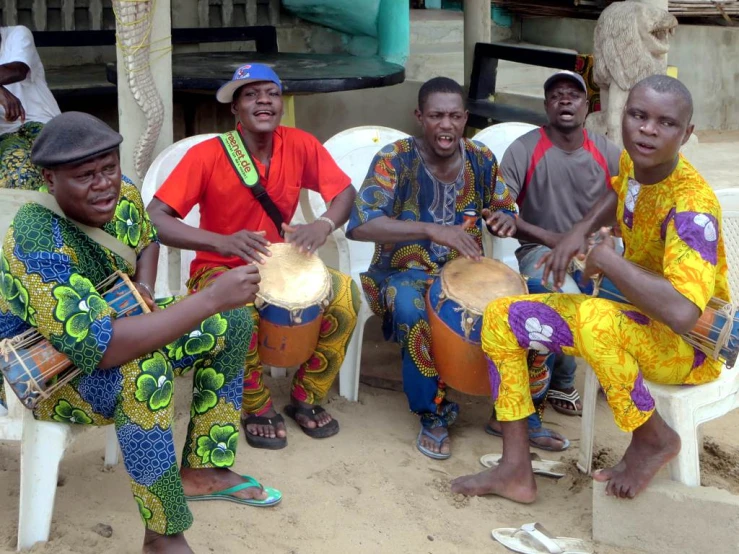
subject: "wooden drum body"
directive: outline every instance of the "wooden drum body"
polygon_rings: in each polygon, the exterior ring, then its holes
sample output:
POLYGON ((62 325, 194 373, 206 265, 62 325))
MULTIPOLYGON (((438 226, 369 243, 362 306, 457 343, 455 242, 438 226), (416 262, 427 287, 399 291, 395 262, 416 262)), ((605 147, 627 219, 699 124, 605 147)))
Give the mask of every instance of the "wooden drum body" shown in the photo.
MULTIPOLYGON (((17 336, 0 342, 0 370, 9 385, 24 406, 32 410, 42 400, 49 397, 53 391, 64 385, 81 373, 65 355, 59 352, 35 329, 30 329, 17 336)), ((117 272, 100 284, 97 288, 110 307, 115 311, 117 317, 139 315, 150 311, 127 275, 117 272)))
POLYGON ((258 350, 261 361, 271 366, 287 368, 299 365, 308 360, 314 352, 319 338, 323 312, 329 301, 331 293, 331 279, 326 267, 317 255, 300 254, 292 245, 284 243, 270 246, 271 256, 265 258, 266 263, 259 267, 261 278, 260 288, 255 305, 259 313, 258 350))
POLYGON ((484 310, 490 302, 500 297, 527 294, 525 279, 501 262, 485 258, 478 262, 460 257, 446 264, 426 294, 426 304, 431 330, 431 351, 436 369, 443 381, 452 388, 471 395, 490 396, 490 390, 487 363, 481 347, 480 337, 484 310))

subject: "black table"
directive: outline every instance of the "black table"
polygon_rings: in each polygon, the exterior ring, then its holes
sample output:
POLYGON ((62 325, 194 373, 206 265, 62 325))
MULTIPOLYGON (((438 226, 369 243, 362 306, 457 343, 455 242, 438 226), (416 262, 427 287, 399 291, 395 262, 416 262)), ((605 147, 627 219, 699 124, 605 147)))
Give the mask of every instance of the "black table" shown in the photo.
MULTIPOLYGON (((173 89, 175 93, 198 94, 213 94, 221 86, 229 81, 237 68, 249 62, 266 64, 272 67, 282 81, 286 112, 282 124, 294 126, 293 94, 302 94, 336 92, 389 86, 401 83, 405 80, 405 70, 403 66, 387 62, 378 56, 360 57, 343 54, 279 53, 268 54, 252 52, 175 53, 172 57, 173 89)), ((112 83, 117 83, 117 65, 111 62, 107 67, 107 78, 112 83)), ((190 131, 193 126, 186 124, 186 131, 190 131)))

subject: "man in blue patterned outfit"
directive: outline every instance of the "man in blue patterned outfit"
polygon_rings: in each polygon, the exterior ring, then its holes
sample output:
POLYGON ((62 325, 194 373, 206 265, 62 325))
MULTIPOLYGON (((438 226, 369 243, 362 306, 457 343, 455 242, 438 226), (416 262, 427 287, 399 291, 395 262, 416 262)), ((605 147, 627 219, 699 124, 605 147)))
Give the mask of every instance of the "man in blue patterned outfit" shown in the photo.
POLYGON ((456 419, 460 407, 446 399, 445 385, 438 377, 430 351, 430 332, 424 298, 428 286, 446 262, 458 256, 480 259, 482 249, 482 224, 500 236, 511 236, 515 231, 516 206, 500 176, 494 154, 483 145, 463 138, 467 115, 462 87, 450 78, 437 77, 421 86, 416 114, 423 132, 421 136, 397 141, 383 148, 374 159, 357 197, 347 231, 349 239, 376 242, 375 255, 367 272, 362 275, 362 283, 373 312, 383 319, 385 338, 401 344, 403 383, 411 410, 420 416, 422 426, 416 443, 421 452, 434 459, 447 459, 452 453, 447 429, 456 419), (470 227, 463 226, 464 212, 470 210, 483 215, 470 227))

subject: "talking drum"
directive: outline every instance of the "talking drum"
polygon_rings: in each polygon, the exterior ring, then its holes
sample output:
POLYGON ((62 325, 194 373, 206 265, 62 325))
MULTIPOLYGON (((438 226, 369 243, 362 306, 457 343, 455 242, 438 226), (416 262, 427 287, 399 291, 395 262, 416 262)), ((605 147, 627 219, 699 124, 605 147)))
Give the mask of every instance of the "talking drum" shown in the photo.
POLYGON ((488 396, 490 391, 487 363, 481 347, 480 337, 484 310, 491 301, 501 297, 527 294, 526 281, 517 273, 499 261, 484 258, 480 261, 458 258, 446 264, 427 292, 426 302, 431 331, 431 351, 438 374, 445 383, 455 389, 471 395, 488 396))
MULTIPOLYGON (((81 373, 65 355, 54 349, 50 342, 35 329, 30 329, 19 335, 0 342, 0 369, 6 381, 24 406, 30 409, 35 408, 38 403, 81 373)), ((139 315, 150 311, 128 276, 120 272, 117 272, 96 287, 110 307, 115 311, 116 317, 139 315)))
POLYGON ((255 305, 259 313, 258 350, 261 361, 271 366, 287 368, 299 365, 308 360, 314 352, 319 337, 323 311, 329 302, 332 290, 329 272, 318 256, 302 254, 290 244, 280 243, 270 245, 271 257, 265 257, 265 264, 259 267, 261 279, 255 305))

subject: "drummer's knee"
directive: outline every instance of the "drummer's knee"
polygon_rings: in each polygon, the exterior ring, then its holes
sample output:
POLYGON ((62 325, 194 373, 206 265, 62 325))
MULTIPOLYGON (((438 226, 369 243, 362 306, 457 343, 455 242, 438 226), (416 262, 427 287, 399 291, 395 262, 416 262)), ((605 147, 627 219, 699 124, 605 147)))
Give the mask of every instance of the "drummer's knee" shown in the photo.
POLYGON ((254 323, 250 307, 244 306, 216 314, 203 322, 202 326, 206 326, 210 320, 216 331, 222 331, 222 334, 227 342, 236 340, 240 342, 244 340, 248 343, 254 329, 254 323))
MULTIPOLYGON (((584 344, 590 344, 595 341, 600 342, 616 339, 623 327, 617 324, 617 319, 625 315, 628 310, 623 305, 595 297, 582 301, 577 308, 577 325, 584 344), (608 333, 603 333, 603 329, 607 329, 608 333)), ((634 314, 642 315, 634 310, 634 314)))
POLYGON ((426 309, 425 302, 422 296, 417 294, 402 294, 399 292, 393 303, 393 310, 395 319, 412 326, 426 316, 426 309))

